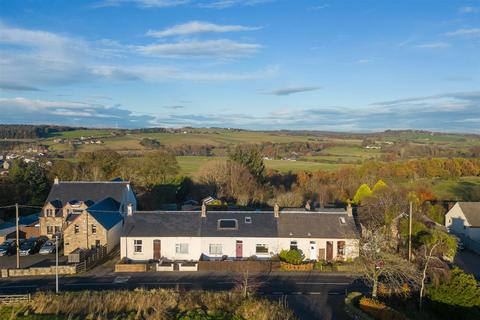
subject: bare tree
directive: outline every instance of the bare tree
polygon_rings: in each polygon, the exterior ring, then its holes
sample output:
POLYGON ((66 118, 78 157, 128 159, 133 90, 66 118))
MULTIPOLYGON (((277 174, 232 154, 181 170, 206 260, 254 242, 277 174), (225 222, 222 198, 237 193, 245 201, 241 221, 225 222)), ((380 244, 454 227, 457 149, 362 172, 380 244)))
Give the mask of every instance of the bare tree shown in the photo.
POLYGON ((368 230, 363 236, 360 243, 360 250, 359 265, 364 279, 372 288, 372 297, 377 299, 377 294, 378 286, 380 282, 388 288, 395 289, 400 288, 403 284, 407 283, 414 286, 418 283, 419 275, 417 270, 414 265, 410 263, 405 259, 394 252, 388 244, 388 239, 384 234, 384 230, 379 229, 375 230, 368 230))
POLYGON ((250 274, 248 268, 247 270, 243 272, 240 276, 237 276, 235 280, 236 284, 235 288, 241 291, 244 298, 248 298, 249 296, 253 294, 261 287, 262 283, 259 278, 250 274))

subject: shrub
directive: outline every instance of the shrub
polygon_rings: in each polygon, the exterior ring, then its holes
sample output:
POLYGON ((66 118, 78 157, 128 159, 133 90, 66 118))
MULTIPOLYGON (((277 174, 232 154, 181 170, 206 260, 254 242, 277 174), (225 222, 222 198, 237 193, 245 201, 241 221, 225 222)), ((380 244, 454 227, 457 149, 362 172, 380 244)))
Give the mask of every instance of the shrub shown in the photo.
POLYGON ((302 264, 302 263, 304 259, 304 255, 302 251, 297 249, 294 249, 290 250, 282 250, 279 255, 280 260, 291 264, 297 265, 302 264))
POLYGON ((383 320, 408 320, 408 318, 399 312, 389 307, 382 302, 377 300, 364 297, 362 297, 359 302, 359 306, 361 310, 368 314, 376 319, 383 320))

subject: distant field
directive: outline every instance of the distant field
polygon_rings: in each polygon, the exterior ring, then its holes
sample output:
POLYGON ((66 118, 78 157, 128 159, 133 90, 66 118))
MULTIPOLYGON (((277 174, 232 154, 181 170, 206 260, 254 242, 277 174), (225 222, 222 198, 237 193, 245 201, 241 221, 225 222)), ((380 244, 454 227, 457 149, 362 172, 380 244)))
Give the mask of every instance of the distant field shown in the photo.
POLYGON ((63 138, 68 139, 79 138, 83 136, 86 137, 97 137, 110 136, 111 130, 105 129, 88 129, 86 130, 77 130, 67 131, 54 133, 51 135, 57 138, 63 138))
POLYGON ((463 177, 457 180, 441 180, 439 179, 433 180, 433 191, 440 199, 457 200, 472 201, 480 198, 480 177, 463 177))
MULTIPOLYGON (((303 161, 274 160, 265 160, 265 165, 267 169, 277 170, 281 172, 287 172, 291 171, 294 172, 302 170, 311 172, 319 170, 326 170, 330 171, 335 170, 341 167, 343 165, 339 164, 319 163, 303 161)), ((181 169, 181 174, 186 175, 193 175, 198 172, 203 165, 209 161, 218 159, 222 159, 222 157, 212 157, 190 156, 178 156, 176 157, 181 169)))

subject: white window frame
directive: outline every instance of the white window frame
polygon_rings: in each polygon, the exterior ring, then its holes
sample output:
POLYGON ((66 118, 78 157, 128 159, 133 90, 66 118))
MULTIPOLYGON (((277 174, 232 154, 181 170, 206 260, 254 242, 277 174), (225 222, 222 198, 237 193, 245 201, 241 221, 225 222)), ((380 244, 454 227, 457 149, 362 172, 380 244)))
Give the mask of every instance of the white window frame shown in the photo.
POLYGON ((256 254, 268 254, 269 252, 269 248, 268 244, 256 244, 255 251, 256 254), (258 250, 259 248, 263 248, 267 251, 263 251, 259 252, 258 250))
POLYGON ((223 245, 221 244, 209 244, 209 254, 214 255, 222 255, 223 253, 223 245), (215 250, 212 250, 213 249, 215 250), (221 250, 218 250, 219 249, 221 250))
POLYGON ((238 230, 238 220, 236 219, 218 219, 217 225, 217 229, 220 230, 238 230), (221 221, 234 221, 235 223, 235 227, 231 228, 229 228, 221 227, 221 221))
POLYGON ((142 254, 143 252, 143 240, 141 239, 134 239, 133 246, 134 244, 134 254, 142 254))
POLYGON ((291 240, 290 243, 290 250, 298 250, 298 241, 294 240, 291 240))
POLYGON ((189 252, 189 244, 187 243, 176 243, 175 246, 175 253, 178 254, 188 254, 189 252))
POLYGON ((96 234, 97 233, 97 229, 95 224, 92 224, 91 227, 91 232, 92 234, 96 234))
POLYGON ((52 235, 54 232, 54 226, 47 226, 47 233, 48 235, 52 235))

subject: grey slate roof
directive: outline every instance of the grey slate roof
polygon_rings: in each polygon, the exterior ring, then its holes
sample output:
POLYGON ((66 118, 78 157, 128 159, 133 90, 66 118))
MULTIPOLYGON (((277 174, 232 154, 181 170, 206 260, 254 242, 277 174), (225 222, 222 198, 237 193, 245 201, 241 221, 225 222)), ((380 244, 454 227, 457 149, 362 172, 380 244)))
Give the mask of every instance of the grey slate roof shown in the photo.
POLYGON ((344 213, 319 213, 306 211, 302 213, 298 212, 281 212, 278 219, 278 236, 284 238, 290 238, 294 237, 305 238, 355 238, 358 234, 353 218, 344 213), (344 218, 345 224, 341 223, 341 218, 344 218))
POLYGON ((49 194, 47 198, 47 202, 51 202, 57 200, 64 204, 73 200, 80 200, 85 201, 90 200, 96 203, 108 197, 110 197, 119 202, 122 202, 122 193, 126 190, 128 182, 119 182, 115 181, 101 182, 66 181, 61 181, 57 184, 53 184, 49 194))
POLYGON ((127 216, 125 219, 125 224, 123 230, 123 236, 154 237, 152 236, 163 237, 170 237, 185 236, 196 237, 200 236, 200 230, 201 218, 199 212, 180 212, 172 211, 170 212, 137 212, 132 216, 127 216))
POLYGON ((114 199, 110 197, 108 197, 92 205, 86 210, 90 212, 90 213, 95 212, 119 212, 120 210, 120 203, 114 199))
POLYGON ((460 207, 466 218, 471 226, 480 227, 480 202, 458 202, 460 207))
POLYGON ((334 212, 281 212, 279 218, 275 218, 273 211, 208 211, 206 218, 201 218, 200 211, 172 211, 134 212, 133 216, 127 216, 125 220, 125 226, 123 230, 123 236, 136 237, 176 237, 181 236, 200 237, 261 237, 274 238, 278 237, 293 238, 356 238, 358 234, 353 218, 348 216, 344 209, 340 213, 334 212), (218 230, 218 223, 219 219, 237 219, 238 229, 218 230), (245 217, 250 217, 252 223, 245 223, 245 217), (345 224, 342 224, 340 218, 345 219, 345 224))
POLYGON ((201 237, 277 237, 277 222, 272 212, 259 212, 237 211, 233 212, 217 211, 208 211, 206 218, 202 219, 201 232, 201 237), (218 219, 237 219, 237 230, 218 230, 218 219), (245 223, 245 217, 251 217, 252 223, 245 223))

